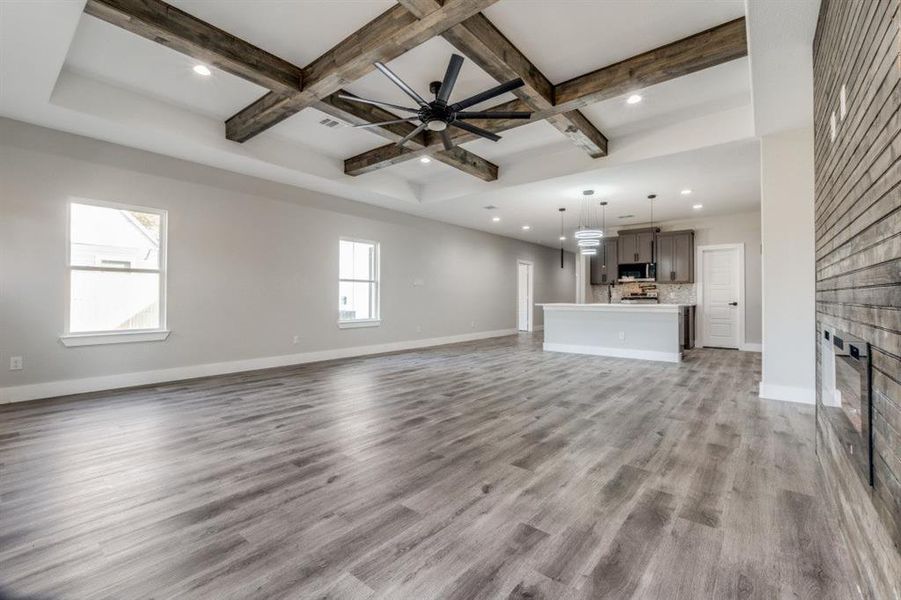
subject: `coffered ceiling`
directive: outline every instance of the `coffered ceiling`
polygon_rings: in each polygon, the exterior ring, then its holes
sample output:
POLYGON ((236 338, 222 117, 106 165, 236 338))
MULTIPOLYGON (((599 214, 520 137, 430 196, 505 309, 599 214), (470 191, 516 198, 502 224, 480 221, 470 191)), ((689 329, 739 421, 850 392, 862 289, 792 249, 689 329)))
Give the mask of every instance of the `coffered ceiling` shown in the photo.
MULTIPOLYGON (((689 186, 705 194, 704 207, 712 213, 752 209, 759 198, 748 58, 732 58, 659 83, 632 82, 624 92, 580 108, 587 123, 609 139, 608 156, 593 158, 550 122, 537 117, 533 122, 500 133, 502 141, 468 140, 460 148, 497 166, 497 180, 485 181, 433 158, 427 165, 415 158, 354 177, 345 173, 345 160, 391 143, 371 130, 351 128, 344 120, 313 107, 305 108, 241 144, 225 139, 224 121, 269 92, 265 87, 213 67, 211 77, 200 77, 191 70, 199 60, 84 13, 84 1, 46 0, 39 3, 0 3, 0 48, 5 58, 0 68, 4 83, 0 96, 1 115, 437 219, 556 246, 556 206, 585 186, 610 189, 611 201, 638 202, 649 188, 689 186), (503 204, 508 229, 486 220, 484 204, 503 204), (527 232, 511 226, 527 220, 534 226, 527 232), (627 95, 641 94, 642 103, 626 104, 627 95)), ((482 14, 554 85, 744 16, 744 0, 641 0, 543 2, 501 0, 487 3, 482 14)), ((306 66, 396 4, 390 0, 234 0, 227 2, 172 0, 172 5, 294 65, 306 66)), ((462 52, 439 34, 388 60, 387 65, 425 97, 430 81, 441 79, 451 54, 462 52)), ((405 105, 411 101, 379 72, 373 70, 341 86, 353 94, 405 105)), ((498 81, 467 56, 452 101, 496 85, 498 81)), ((674 219, 696 214, 691 206, 675 202, 667 209, 674 219)), ((486 103, 493 106, 516 98, 511 93, 486 103)))

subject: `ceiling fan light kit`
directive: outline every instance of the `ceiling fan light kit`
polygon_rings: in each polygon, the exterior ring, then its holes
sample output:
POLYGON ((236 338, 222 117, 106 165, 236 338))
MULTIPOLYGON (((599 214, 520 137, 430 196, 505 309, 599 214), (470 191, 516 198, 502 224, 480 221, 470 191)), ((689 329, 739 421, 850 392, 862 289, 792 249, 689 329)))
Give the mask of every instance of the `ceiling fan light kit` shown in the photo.
POLYGON ((455 127, 475 135, 495 142, 502 139, 497 135, 465 121, 476 119, 484 120, 499 119, 530 119, 533 113, 524 111, 498 112, 484 111, 465 111, 470 107, 516 89, 524 85, 523 80, 518 78, 498 85, 490 89, 455 103, 449 104, 450 96, 460 72, 464 59, 461 55, 452 54, 443 80, 430 83, 430 91, 435 97, 434 101, 428 102, 381 62, 374 63, 375 67, 385 75, 417 104, 419 108, 414 108, 342 94, 341 99, 388 108, 415 115, 388 121, 356 125, 361 128, 382 126, 404 122, 419 121, 419 125, 406 136, 394 144, 400 147, 425 130, 440 134, 444 148, 449 151, 456 146, 447 128, 455 127))

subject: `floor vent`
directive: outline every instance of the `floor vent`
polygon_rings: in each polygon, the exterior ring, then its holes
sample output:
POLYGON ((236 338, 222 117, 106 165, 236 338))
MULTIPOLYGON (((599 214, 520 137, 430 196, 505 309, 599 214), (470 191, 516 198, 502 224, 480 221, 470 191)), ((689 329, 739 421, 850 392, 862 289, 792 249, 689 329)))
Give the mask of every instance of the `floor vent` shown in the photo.
POLYGON ((320 124, 330 128, 333 128, 341 124, 340 123, 340 122, 329 118, 325 118, 320 121, 320 124))

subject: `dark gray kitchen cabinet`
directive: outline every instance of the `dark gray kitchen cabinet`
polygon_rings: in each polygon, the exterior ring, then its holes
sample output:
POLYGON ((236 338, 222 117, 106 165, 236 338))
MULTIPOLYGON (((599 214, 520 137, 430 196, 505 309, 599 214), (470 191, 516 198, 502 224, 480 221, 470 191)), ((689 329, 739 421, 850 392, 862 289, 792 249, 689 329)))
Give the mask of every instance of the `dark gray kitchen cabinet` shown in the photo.
POLYGON ((693 283, 694 267, 694 231, 689 231, 659 232, 656 237, 656 250, 657 254, 656 271, 658 283, 693 283))
POLYGON ((590 283, 593 285, 603 285, 612 283, 616 280, 618 272, 618 238, 604 238, 598 248, 598 253, 590 259, 590 283))
POLYGON ((655 242, 655 229, 648 229, 621 231, 618 234, 618 264, 650 263, 655 262, 655 254, 654 250, 655 242))

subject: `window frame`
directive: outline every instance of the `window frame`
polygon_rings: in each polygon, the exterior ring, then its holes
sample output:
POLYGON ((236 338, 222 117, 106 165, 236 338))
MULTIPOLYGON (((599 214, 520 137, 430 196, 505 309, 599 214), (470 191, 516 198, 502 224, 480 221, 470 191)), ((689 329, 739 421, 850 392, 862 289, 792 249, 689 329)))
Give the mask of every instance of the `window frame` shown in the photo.
POLYGON ((166 340, 170 332, 167 327, 167 275, 168 237, 168 211, 164 209, 77 197, 69 199, 67 203, 65 263, 65 299, 64 333, 60 338, 61 343, 67 347, 166 340), (75 266, 71 265, 72 235, 72 208, 74 204, 99 207, 117 210, 125 210, 158 215, 160 219, 159 263, 157 269, 131 268, 95 266, 75 266), (72 274, 73 270, 95 272, 152 273, 159 275, 159 327, 150 329, 106 330, 79 332, 71 332, 72 288, 72 274))
POLYGON ((381 274, 380 264, 381 252, 379 241, 343 236, 339 237, 338 275, 339 301, 341 283, 347 282, 356 283, 368 283, 374 285, 373 304, 373 318, 346 320, 341 318, 339 309, 337 324, 339 328, 354 328, 379 326, 381 322, 381 307, 380 298, 381 286, 380 282, 381 274), (348 242, 372 245, 374 250, 372 273, 373 279, 369 280, 363 279, 346 279, 341 277, 340 266, 340 254, 341 242, 348 242))

